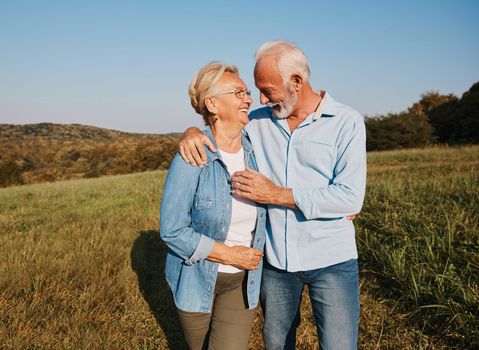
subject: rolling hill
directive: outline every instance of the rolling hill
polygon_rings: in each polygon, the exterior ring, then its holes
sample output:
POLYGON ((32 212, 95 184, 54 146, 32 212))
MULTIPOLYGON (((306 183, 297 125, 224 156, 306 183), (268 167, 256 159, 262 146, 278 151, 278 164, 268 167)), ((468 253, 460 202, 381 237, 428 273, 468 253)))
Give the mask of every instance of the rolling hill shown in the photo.
POLYGON ((123 174, 160 169, 167 169, 176 151, 179 134, 165 134, 167 135, 130 133, 76 124, 69 125, 45 123, 21 125, 0 124, 0 186, 4 187, 17 184, 28 184, 78 178, 87 178, 105 175, 123 174))

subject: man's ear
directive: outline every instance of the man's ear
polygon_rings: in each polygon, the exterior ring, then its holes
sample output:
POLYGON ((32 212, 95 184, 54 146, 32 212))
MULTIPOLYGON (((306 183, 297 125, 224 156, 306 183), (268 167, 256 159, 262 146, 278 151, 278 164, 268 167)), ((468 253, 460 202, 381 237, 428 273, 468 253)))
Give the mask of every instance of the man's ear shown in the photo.
POLYGON ((291 77, 291 81, 294 88, 298 93, 301 89, 303 84, 303 80, 301 76, 297 74, 293 74, 291 77))
POLYGON ((207 109, 211 114, 215 115, 217 114, 217 110, 215 102, 215 98, 213 97, 206 97, 205 100, 205 105, 207 109))

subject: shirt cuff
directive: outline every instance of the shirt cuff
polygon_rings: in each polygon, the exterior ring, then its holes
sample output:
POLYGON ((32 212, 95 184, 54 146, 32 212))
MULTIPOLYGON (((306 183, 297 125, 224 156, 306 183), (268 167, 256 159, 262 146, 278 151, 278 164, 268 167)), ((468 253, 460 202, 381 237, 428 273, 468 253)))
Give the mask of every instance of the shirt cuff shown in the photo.
POLYGON ((306 219, 310 220, 312 216, 312 206, 309 192, 306 190, 301 190, 293 188, 293 198, 297 208, 302 212, 306 219))
POLYGON ((201 234, 200 239, 198 245, 196 249, 189 259, 188 259, 184 262, 188 265, 192 265, 201 261, 207 258, 212 250, 214 246, 215 242, 215 240, 207 236, 201 234))

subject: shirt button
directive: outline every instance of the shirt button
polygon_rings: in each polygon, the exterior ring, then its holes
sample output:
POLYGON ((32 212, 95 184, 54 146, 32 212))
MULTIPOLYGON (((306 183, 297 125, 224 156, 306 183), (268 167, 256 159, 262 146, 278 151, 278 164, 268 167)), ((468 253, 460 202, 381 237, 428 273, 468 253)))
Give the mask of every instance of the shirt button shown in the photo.
POLYGON ((250 284, 254 284, 254 281, 251 281, 250 284))

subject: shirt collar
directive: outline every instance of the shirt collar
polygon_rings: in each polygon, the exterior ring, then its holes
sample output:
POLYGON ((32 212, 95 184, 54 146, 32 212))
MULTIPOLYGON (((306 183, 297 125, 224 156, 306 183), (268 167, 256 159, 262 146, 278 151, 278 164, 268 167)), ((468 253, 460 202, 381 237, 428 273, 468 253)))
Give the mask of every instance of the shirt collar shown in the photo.
POLYGON ((323 98, 320 103, 317 109, 313 114, 312 120, 314 121, 322 117, 334 117, 335 115, 335 101, 328 92, 324 91, 323 98))
MULTIPOLYGON (((318 93, 324 92, 323 98, 315 111, 306 118, 301 125, 305 125, 315 121, 321 117, 326 118, 335 117, 335 107, 336 103, 329 93, 325 91, 319 91, 318 93)), ((272 120, 279 123, 289 134, 289 128, 287 125, 286 119, 279 119, 273 115, 272 109, 270 109, 270 114, 272 120), (281 123, 285 123, 284 127, 281 123)))

